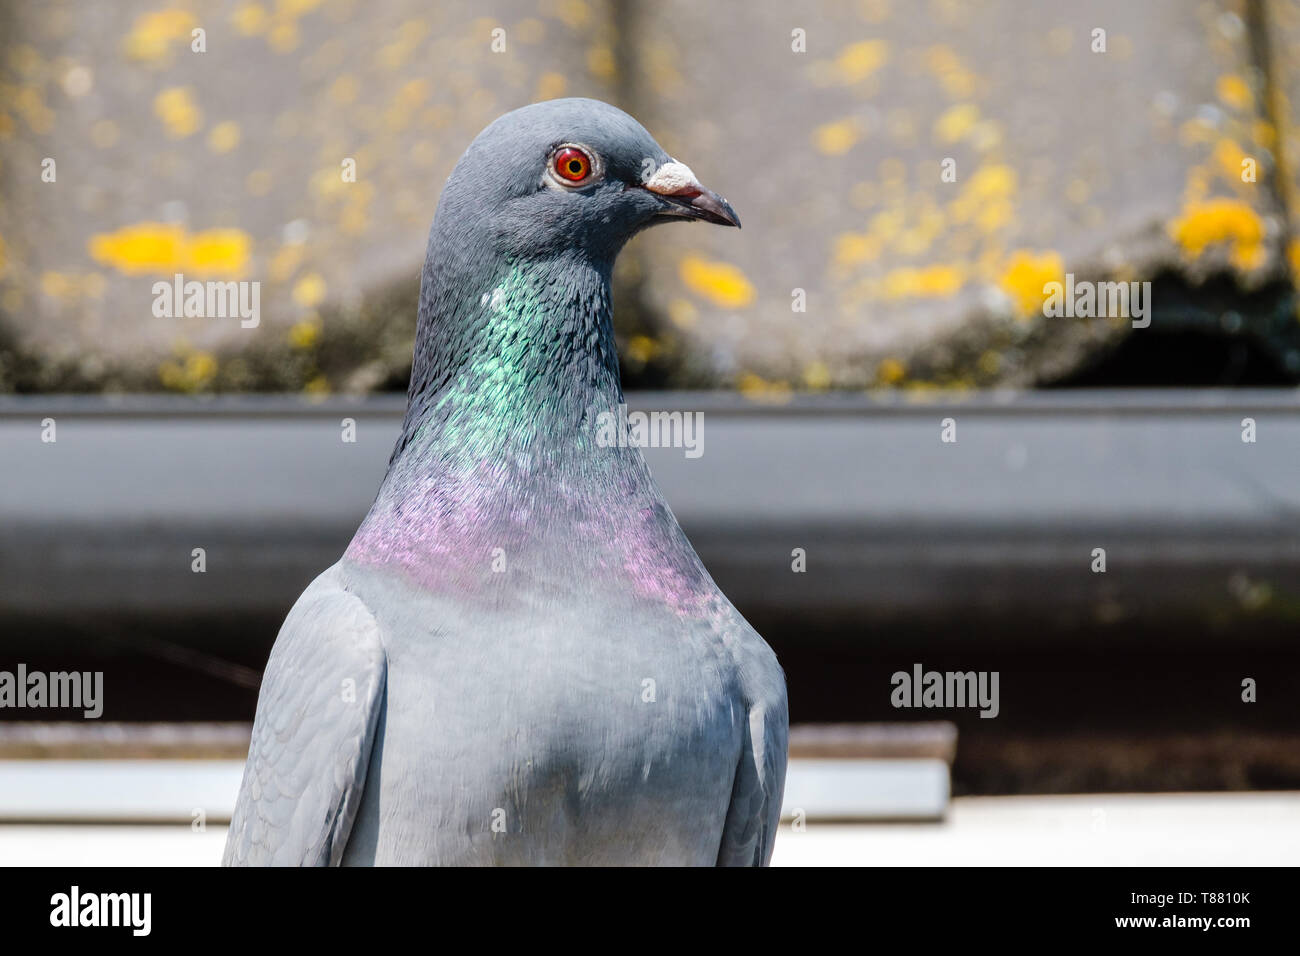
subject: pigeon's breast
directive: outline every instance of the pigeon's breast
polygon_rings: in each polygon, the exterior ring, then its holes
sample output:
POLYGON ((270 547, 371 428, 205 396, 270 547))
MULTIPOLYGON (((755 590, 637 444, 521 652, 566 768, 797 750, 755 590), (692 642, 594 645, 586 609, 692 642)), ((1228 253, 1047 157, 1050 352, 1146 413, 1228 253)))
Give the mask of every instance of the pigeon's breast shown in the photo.
POLYGON ((525 616, 512 609, 463 608, 452 601, 427 595, 387 604, 395 613, 377 612, 388 655, 387 699, 348 859, 356 863, 714 863, 742 744, 745 713, 732 653, 714 624, 630 593, 610 603, 537 604, 525 616))

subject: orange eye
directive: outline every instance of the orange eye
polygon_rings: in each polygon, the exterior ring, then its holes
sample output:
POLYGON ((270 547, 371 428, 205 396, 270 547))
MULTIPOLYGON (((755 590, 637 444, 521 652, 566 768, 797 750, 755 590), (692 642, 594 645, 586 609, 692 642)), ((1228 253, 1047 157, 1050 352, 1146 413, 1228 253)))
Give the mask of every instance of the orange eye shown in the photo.
POLYGON ((591 162, 586 153, 575 147, 569 147, 561 148, 553 157, 553 166, 557 175, 568 182, 577 183, 582 181, 590 175, 591 169, 591 162))

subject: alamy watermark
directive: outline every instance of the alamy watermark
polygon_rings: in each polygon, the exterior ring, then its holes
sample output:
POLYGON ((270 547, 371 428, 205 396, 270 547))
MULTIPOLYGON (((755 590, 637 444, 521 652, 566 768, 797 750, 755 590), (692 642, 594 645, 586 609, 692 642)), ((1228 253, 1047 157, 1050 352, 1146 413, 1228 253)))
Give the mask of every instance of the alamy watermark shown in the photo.
POLYGON ((1000 711, 999 696, 999 672, 975 671, 925 671, 920 663, 915 663, 911 672, 897 671, 890 676, 893 689, 890 699, 894 708, 931 708, 950 709, 979 707, 981 718, 995 718, 1000 711))
POLYGON ((1066 273, 1064 283, 1053 281, 1045 284, 1042 291, 1046 298, 1043 304, 1043 315, 1049 318, 1131 318, 1133 329, 1146 329, 1151 323, 1151 281, 1111 282, 1094 282, 1087 280, 1076 280, 1073 273, 1066 273))
POLYGON ((72 885, 69 892, 53 894, 50 899, 51 909, 49 920, 52 927, 119 927, 130 928, 134 936, 148 936, 151 931, 151 892, 98 893, 82 891, 78 885, 72 885))
POLYGON ((646 412, 629 410, 626 404, 620 403, 614 410, 602 411, 593 415, 597 431, 597 444, 601 447, 682 448, 687 459, 699 458, 703 453, 703 412, 659 411, 646 412))
POLYGON ((14 671, 0 670, 0 708, 65 709, 82 709, 85 719, 97 719, 103 714, 103 672, 57 672, 29 671, 25 664, 19 663, 14 671))
POLYGON ((151 290, 154 296, 152 312, 155 317, 164 318, 196 317, 215 318, 239 317, 242 328, 256 328, 260 323, 260 281, 186 281, 183 274, 177 272, 170 283, 162 279, 154 283, 151 290))

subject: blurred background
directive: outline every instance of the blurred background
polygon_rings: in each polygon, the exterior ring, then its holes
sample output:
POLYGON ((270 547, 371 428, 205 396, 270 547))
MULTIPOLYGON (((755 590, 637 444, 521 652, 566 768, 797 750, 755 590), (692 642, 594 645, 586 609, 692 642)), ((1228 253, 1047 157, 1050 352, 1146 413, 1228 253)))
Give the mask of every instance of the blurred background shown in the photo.
POLYGON ((794 758, 779 862, 1279 862, 1300 851, 1300 490, 1300 236, 1300 1, 710 3, 630 0, 81 2, 0 0, 0 670, 103 671, 104 717, 0 707, 0 861, 216 862, 263 666, 282 617, 305 585, 341 554, 382 477, 404 405, 424 244, 442 182, 477 131, 506 110, 554 96, 594 96, 625 108, 740 212, 743 232, 679 226, 639 236, 620 257, 614 305, 624 381, 633 407, 704 412, 704 454, 647 453, 665 494, 717 582, 776 649, 789 676, 794 758), (1000 712, 894 709, 891 673, 924 669, 999 672, 1000 712), (155 316, 153 282, 188 279, 260 282, 260 320, 155 316), (1150 325, 1136 329, 1128 316, 1047 317, 1045 284, 1149 281, 1150 325))

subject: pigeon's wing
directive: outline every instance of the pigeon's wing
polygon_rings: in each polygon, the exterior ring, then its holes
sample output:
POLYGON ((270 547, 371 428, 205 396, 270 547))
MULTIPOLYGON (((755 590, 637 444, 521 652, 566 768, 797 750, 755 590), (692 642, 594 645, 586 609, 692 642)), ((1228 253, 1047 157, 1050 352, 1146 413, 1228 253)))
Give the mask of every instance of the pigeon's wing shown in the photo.
POLYGON ((339 865, 361 798, 385 686, 386 659, 376 621, 361 600, 341 587, 327 572, 311 584, 291 610, 279 634, 264 673, 245 772, 226 843, 223 865, 339 865))
POLYGON ((735 777, 717 861, 717 866, 766 866, 770 860, 780 819, 787 760, 788 734, 788 715, 783 678, 779 678, 779 687, 770 688, 765 701, 749 704, 740 760, 735 777))

